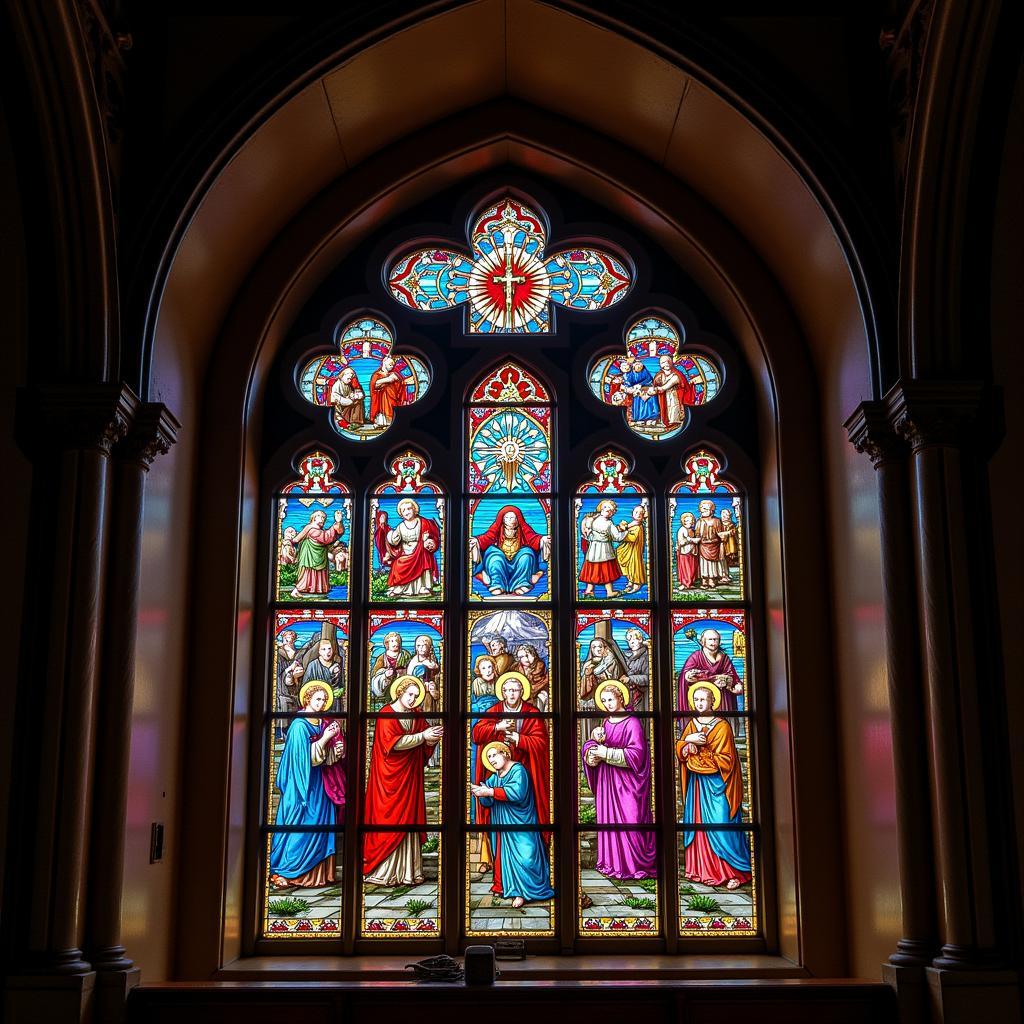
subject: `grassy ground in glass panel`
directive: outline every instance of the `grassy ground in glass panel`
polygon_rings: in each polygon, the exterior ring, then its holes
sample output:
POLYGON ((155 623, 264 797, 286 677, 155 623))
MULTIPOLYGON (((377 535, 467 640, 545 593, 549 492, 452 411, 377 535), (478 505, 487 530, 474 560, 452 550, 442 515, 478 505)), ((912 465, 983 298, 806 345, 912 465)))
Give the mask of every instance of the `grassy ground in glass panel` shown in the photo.
MULTIPOLYGON (((756 866, 750 882, 745 882, 734 889, 728 889, 726 885, 709 885, 687 875, 683 834, 679 833, 678 844, 680 863, 679 924, 681 937, 737 937, 758 935, 759 923, 757 917, 756 866)), ((746 841, 751 854, 751 864, 755 865, 752 837, 746 833, 746 841)))
MULTIPOLYGON (((520 909, 513 907, 512 900, 492 891, 494 880, 491 849, 483 834, 473 832, 467 836, 468 847, 467 866, 467 935, 511 935, 520 937, 553 935, 555 926, 555 899, 526 902, 520 909)), ((551 860, 549 843, 549 865, 551 860)), ((553 870, 550 877, 553 884, 553 870)))
POLYGON ((658 882, 656 878, 611 878, 597 870, 597 833, 581 833, 579 837, 579 857, 580 873, 578 898, 579 910, 578 931, 583 936, 625 936, 634 935, 655 936, 660 934, 658 903, 658 882))
POLYGON ((422 879, 391 885, 382 885, 364 880, 362 886, 362 912, 361 935, 368 938, 392 938, 404 936, 425 937, 438 936, 441 930, 439 914, 440 898, 441 846, 439 834, 429 833, 426 841, 420 848, 422 879))
MULTIPOLYGON (((275 939, 300 938, 335 938, 339 935, 342 904, 342 838, 339 834, 336 839, 336 850, 333 881, 323 886, 272 886, 264 881, 263 937, 275 939)), ((268 857, 273 836, 267 836, 267 852, 268 857)))

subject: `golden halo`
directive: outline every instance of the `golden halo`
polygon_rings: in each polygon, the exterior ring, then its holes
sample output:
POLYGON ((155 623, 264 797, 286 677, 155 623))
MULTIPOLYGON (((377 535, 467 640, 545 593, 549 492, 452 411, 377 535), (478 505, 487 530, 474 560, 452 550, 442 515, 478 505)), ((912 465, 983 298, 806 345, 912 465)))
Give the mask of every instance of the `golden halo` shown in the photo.
POLYGON ((299 707, 306 707, 306 697, 313 690, 320 689, 326 692, 327 696, 327 700, 324 706, 321 710, 321 713, 325 712, 332 706, 334 699, 333 689, 326 683, 318 680, 314 680, 301 685, 298 695, 299 707))
POLYGON ((411 685, 415 685, 418 689, 418 696, 416 702, 413 707, 419 707, 425 698, 426 691, 423 683, 418 677, 411 675, 402 675, 393 680, 389 689, 389 695, 392 702, 396 700, 399 691, 404 689, 411 685))
POLYGON ((500 748, 505 752, 508 759, 512 759, 512 753, 510 745, 506 741, 497 740, 489 742, 483 746, 480 752, 481 762, 486 768, 491 769, 487 758, 487 754, 491 749, 500 748))
POLYGON ((687 698, 688 706, 692 711, 693 707, 693 693, 696 688, 707 688, 712 694, 712 710, 718 710, 721 703, 721 689, 714 683, 707 681, 698 681, 691 684, 687 690, 687 698))
POLYGON ((628 709, 632 701, 632 697, 627 686, 619 680, 615 679, 611 679, 598 683, 594 692, 595 706, 600 710, 602 706, 598 702, 601 692, 608 688, 613 688, 618 691, 622 698, 623 702, 623 710, 628 709))
POLYGON ((515 678, 521 683, 522 689, 522 701, 528 700, 531 694, 531 686, 529 680, 523 673, 516 671, 508 671, 499 676, 496 681, 494 693, 499 700, 503 700, 502 690, 503 682, 511 678, 515 678))

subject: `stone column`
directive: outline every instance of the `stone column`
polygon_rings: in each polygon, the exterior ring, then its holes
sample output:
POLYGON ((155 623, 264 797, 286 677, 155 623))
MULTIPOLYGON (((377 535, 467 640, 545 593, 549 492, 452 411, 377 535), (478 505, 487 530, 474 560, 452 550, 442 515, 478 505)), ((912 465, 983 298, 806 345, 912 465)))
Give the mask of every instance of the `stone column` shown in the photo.
POLYGON ((878 475, 888 689, 894 765, 903 934, 889 960, 894 965, 922 968, 930 964, 938 948, 931 814, 928 801, 929 781, 925 703, 919 644, 914 549, 906 540, 913 532, 910 497, 909 447, 893 428, 884 402, 863 402, 845 425, 856 451, 869 455, 878 475))
POLYGON ((143 403, 138 407, 125 437, 114 447, 105 605, 100 677, 97 688, 95 790, 103 796, 93 804, 86 950, 98 975, 96 998, 98 1020, 119 1021, 128 989, 138 982, 139 973, 121 942, 121 915, 130 740, 133 703, 145 475, 157 454, 165 454, 174 442, 180 424, 161 403, 143 403))
POLYGON ((4 1004, 7 1020, 76 1020, 87 1014, 93 973, 82 952, 87 837, 92 787, 94 698, 101 628, 110 448, 124 433, 137 403, 130 391, 118 385, 75 383, 49 386, 20 393, 17 414, 18 441, 33 461, 32 522, 26 586, 26 627, 19 670, 16 749, 17 795, 12 801, 11 823, 24 836, 10 862, 19 926, 8 951, 13 968, 7 980, 4 1004))
POLYGON ((1016 974, 1000 972, 993 867, 1000 862, 987 807, 992 759, 987 745, 1000 742, 998 723, 987 719, 980 688, 984 666, 976 634, 972 582, 972 530, 979 527, 967 515, 968 484, 964 479, 963 449, 981 436, 976 429, 983 398, 982 384, 972 381, 912 381, 894 389, 887 398, 894 427, 910 442, 917 515, 914 533, 919 591, 919 608, 931 743, 935 824, 944 915, 944 944, 927 972, 936 1016, 942 1021, 1013 1019, 1018 1009, 1016 974))

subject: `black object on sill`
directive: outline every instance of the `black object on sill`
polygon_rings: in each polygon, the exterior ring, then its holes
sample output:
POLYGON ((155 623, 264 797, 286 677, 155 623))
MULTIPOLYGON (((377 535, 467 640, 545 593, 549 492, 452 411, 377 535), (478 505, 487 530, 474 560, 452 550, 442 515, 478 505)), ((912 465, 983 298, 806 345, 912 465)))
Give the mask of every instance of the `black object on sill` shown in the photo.
POLYGON ((440 982, 456 982, 462 980, 464 972, 458 961, 447 955, 439 955, 414 963, 406 965, 406 969, 413 969, 417 981, 440 982))
POLYGON ((466 947, 464 955, 465 959, 465 980, 467 986, 482 985, 492 985, 499 973, 496 968, 495 959, 495 949, 489 945, 471 945, 466 947))
POLYGON ((526 960, 526 945, 524 939, 497 940, 494 945, 495 958, 499 960, 526 960))

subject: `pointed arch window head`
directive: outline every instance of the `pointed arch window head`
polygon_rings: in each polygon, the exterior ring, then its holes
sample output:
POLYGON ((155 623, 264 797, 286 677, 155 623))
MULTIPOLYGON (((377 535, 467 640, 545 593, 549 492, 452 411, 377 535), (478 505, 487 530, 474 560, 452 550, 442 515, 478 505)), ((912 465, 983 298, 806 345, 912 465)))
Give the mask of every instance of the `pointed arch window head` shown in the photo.
POLYGON ((418 357, 395 352, 395 333, 379 316, 370 314, 346 322, 338 333, 338 352, 314 358, 305 363, 299 377, 299 391, 311 404, 331 408, 330 423, 343 438, 358 441, 373 440, 385 432, 394 420, 397 409, 415 404, 430 387, 431 375, 428 365, 418 357))
POLYGON ((471 246, 468 254, 450 246, 431 246, 407 252, 387 266, 386 281, 393 298, 412 309, 430 312, 467 304, 466 334, 543 334, 552 331, 552 303, 576 310, 602 310, 622 301, 633 284, 634 274, 624 259, 607 250, 588 245, 547 252, 548 236, 545 217, 520 199, 507 194, 475 215, 469 234, 471 246))
POLYGON ((605 404, 622 410, 628 427, 647 440, 665 440, 677 436, 687 426, 690 407, 703 405, 713 400, 721 388, 721 371, 712 359, 701 353, 683 350, 683 332, 661 315, 646 314, 627 326, 624 337, 624 351, 607 352, 596 359, 589 372, 589 385, 595 396, 605 404))

